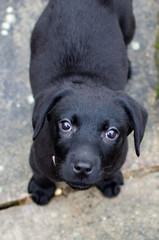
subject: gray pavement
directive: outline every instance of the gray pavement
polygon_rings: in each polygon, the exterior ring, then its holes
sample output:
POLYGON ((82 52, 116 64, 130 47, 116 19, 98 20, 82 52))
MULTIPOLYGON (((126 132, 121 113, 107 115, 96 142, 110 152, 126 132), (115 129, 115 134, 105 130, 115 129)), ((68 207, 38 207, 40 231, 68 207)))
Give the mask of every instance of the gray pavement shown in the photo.
MULTIPOLYGON (((44 207, 40 207, 28 200, 24 204, 6 209, 0 211, 0 239, 5 240, 45 239, 70 240, 82 239, 135 240, 155 240, 159 239, 159 173, 157 171, 159 164, 159 100, 156 99, 156 93, 154 88, 158 80, 154 59, 154 50, 157 28, 157 14, 159 11, 159 0, 134 0, 134 12, 136 17, 137 27, 136 34, 132 44, 129 47, 129 58, 131 59, 133 70, 133 77, 127 86, 126 91, 148 109, 149 119, 145 137, 142 143, 141 152, 141 157, 137 158, 134 151, 133 138, 128 139, 130 143, 128 157, 123 169, 125 173, 126 179, 120 195, 116 198, 110 200, 102 196, 96 188, 91 189, 83 192, 71 192, 67 196, 61 196, 53 199, 50 204, 44 207), (142 171, 144 176, 139 177, 138 172, 142 171), (156 169, 156 173, 151 173, 152 167, 156 169), (136 170, 136 174, 132 176, 132 170, 136 170)), ((1 5, 0 10, 0 44, 0 137, 0 204, 19 199, 27 196, 27 184, 31 175, 31 171, 28 162, 28 158, 32 137, 31 116, 33 105, 28 77, 29 57, 30 54, 29 43, 31 31, 37 19, 47 2, 46 0, 23 1, 17 0, 0 0, 1 5)))

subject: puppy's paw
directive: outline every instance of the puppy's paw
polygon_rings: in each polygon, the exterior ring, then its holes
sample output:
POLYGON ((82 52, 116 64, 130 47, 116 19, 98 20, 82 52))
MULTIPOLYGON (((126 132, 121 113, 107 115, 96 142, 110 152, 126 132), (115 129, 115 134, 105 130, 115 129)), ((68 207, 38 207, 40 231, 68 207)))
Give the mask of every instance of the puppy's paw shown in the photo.
POLYGON ((28 192, 33 195, 32 196, 33 201, 39 205, 44 205, 48 203, 49 203, 49 202, 54 195, 55 191, 55 186, 52 182, 52 186, 46 187, 48 188, 43 188, 37 184, 37 182, 33 179, 35 178, 31 178, 31 179, 28 186, 28 192))
POLYGON ((100 184, 97 186, 99 190, 103 193, 104 196, 111 198, 117 196, 120 192, 120 185, 123 185, 124 184, 123 179, 121 172, 119 172, 115 177, 109 180, 105 180, 100 184))

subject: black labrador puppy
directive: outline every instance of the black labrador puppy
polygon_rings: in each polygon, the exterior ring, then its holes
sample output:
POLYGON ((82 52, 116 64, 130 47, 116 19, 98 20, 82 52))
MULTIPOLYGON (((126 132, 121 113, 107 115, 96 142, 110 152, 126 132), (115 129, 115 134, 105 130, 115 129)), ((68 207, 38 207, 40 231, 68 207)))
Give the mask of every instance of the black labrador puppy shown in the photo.
POLYGON ((133 130, 136 153, 139 157, 140 152, 139 147, 144 134, 147 118, 147 114, 143 107, 123 91, 128 77, 128 69, 127 46, 133 37, 135 29, 135 22, 132 9, 132 0, 50 0, 47 6, 38 21, 32 34, 31 45, 31 53, 30 76, 32 90, 35 100, 35 105, 33 113, 34 142, 31 149, 30 162, 33 172, 33 176, 29 184, 28 190, 32 195, 35 202, 41 205, 47 203, 54 195, 56 181, 64 181, 74 189, 83 190, 96 185, 105 196, 112 197, 118 195, 123 179, 120 169, 125 161, 128 147, 127 137, 133 130))

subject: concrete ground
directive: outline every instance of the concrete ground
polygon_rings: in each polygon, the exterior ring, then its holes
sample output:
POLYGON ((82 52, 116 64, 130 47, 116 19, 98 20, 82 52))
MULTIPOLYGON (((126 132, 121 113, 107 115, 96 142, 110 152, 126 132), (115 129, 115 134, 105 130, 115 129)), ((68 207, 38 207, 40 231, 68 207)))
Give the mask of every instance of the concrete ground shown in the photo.
POLYGON ((32 29, 40 13, 46 4, 47 0, 29 0, 25 1, 15 0, 1 0, 0 15, 1 31, 0 38, 0 135, 0 209, 0 239, 3 240, 43 240, 47 239, 60 240, 83 240, 87 239, 104 240, 155 240, 159 239, 159 102, 156 98, 155 86, 158 80, 154 59, 154 48, 157 30, 157 14, 159 11, 159 0, 134 0, 134 12, 136 17, 137 27, 135 38, 129 48, 129 57, 132 61, 133 73, 132 80, 128 83, 126 91, 146 108, 149 114, 149 119, 145 136, 141 148, 141 157, 137 158, 134 151, 133 138, 130 137, 129 153, 125 164, 123 168, 125 179, 125 183, 119 196, 111 200, 103 197, 97 189, 93 188, 87 191, 68 192, 69 194, 54 198, 46 207, 39 207, 32 202, 27 193, 27 184, 32 174, 28 162, 29 149, 31 144, 32 138, 31 116, 33 105, 29 83, 28 71, 30 50, 29 49, 29 41, 32 29))

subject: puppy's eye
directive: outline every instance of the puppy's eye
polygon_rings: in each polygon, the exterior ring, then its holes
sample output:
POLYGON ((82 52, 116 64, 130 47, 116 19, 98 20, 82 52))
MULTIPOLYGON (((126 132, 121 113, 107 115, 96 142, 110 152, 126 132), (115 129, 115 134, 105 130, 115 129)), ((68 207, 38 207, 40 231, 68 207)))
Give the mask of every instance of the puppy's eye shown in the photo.
POLYGON ((106 138, 112 140, 116 139, 119 135, 119 133, 117 129, 111 128, 113 129, 108 129, 108 131, 106 133, 106 138))
POLYGON ((64 131, 62 132, 67 132, 71 131, 72 127, 71 123, 67 120, 64 120, 59 122, 59 126, 60 130, 64 131))

